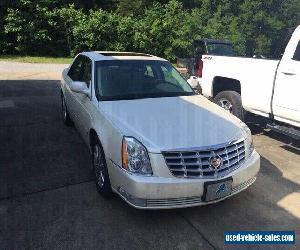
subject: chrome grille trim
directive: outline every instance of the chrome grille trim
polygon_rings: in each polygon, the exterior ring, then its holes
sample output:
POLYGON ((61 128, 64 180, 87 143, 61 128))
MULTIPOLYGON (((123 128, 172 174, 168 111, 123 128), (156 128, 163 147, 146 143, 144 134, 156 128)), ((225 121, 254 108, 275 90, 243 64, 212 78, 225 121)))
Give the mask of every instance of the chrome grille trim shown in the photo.
POLYGON ((162 199, 155 199, 147 200, 147 207, 161 207, 176 206, 180 206, 191 205, 199 203, 202 203, 202 197, 191 197, 189 198, 180 198, 162 199))
POLYGON ((162 154, 169 169, 173 176, 181 178, 204 178, 211 179, 223 177, 238 168, 245 160, 245 145, 244 140, 241 140, 233 142, 208 148, 185 150, 167 151, 163 151, 162 154), (211 157, 215 156, 219 156, 222 160, 222 166, 216 170, 211 167, 210 162, 211 157))
POLYGON ((254 177, 248 180, 249 181, 244 182, 237 186, 232 189, 232 193, 236 193, 242 190, 243 190, 251 185, 256 181, 256 177, 254 177))
MULTIPOLYGON (((185 197, 181 198, 177 198, 159 199, 148 199, 146 203, 148 208, 152 208, 173 207, 186 207, 196 205, 206 204, 206 203, 202 201, 202 197, 185 197)), ((252 185, 255 181, 257 177, 254 177, 244 182, 233 188, 230 195, 221 199, 222 200, 227 198, 247 188, 252 185)), ((208 202, 209 203, 213 203, 218 201, 220 200, 214 200, 216 201, 208 202)))

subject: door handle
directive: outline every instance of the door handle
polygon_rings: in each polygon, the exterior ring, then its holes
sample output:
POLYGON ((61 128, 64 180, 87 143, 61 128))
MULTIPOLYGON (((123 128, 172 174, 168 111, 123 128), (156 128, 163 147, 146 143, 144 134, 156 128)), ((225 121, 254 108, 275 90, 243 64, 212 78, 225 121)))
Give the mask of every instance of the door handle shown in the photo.
POLYGON ((296 75, 296 73, 292 71, 283 71, 282 73, 285 75, 292 76, 296 75))

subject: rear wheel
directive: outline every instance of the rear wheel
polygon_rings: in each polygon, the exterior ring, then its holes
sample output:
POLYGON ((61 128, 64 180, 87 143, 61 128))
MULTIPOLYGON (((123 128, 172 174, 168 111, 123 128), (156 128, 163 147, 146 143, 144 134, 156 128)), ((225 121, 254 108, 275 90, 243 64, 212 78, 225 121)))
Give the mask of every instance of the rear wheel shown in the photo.
POLYGON ((93 168, 95 176, 96 184, 97 189, 100 194, 105 197, 110 197, 112 194, 111 186, 108 172, 105 157, 104 152, 101 145, 100 146, 99 140, 95 140, 97 141, 92 146, 92 160, 93 168))
POLYGON ((65 99, 62 93, 61 95, 61 110, 63 121, 66 126, 72 126, 73 124, 73 123, 69 115, 66 104, 65 99))
POLYGON ((217 104, 240 119, 243 121, 245 116, 245 112, 242 105, 241 95, 238 93, 234 91, 223 91, 216 95, 216 96, 214 99, 215 103, 217 104))

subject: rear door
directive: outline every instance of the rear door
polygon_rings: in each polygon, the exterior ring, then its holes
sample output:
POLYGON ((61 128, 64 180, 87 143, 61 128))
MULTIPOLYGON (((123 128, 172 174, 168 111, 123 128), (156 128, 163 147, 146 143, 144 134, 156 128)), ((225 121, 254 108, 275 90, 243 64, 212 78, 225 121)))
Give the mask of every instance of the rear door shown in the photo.
POLYGON ((290 42, 279 66, 276 80, 275 84, 273 104, 273 111, 275 118, 280 121, 287 122, 293 125, 300 127, 300 100, 299 96, 300 90, 300 39, 299 41, 300 33, 300 29, 298 28, 292 38, 290 42), (295 36, 297 37, 295 40, 295 36))

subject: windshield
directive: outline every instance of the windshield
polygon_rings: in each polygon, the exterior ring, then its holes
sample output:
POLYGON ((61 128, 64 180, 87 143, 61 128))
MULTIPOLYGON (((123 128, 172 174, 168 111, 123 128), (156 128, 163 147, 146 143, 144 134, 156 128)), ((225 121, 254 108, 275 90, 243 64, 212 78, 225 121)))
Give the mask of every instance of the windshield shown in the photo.
POLYGON ((207 43, 207 46, 208 54, 212 55, 229 56, 236 56, 233 45, 229 43, 207 43))
POLYGON ((188 83, 172 65, 168 62, 163 61, 141 60, 109 60, 105 61, 101 61, 96 63, 96 89, 97 95, 102 101, 113 100, 121 100, 149 98, 164 97, 179 96, 194 95, 194 92, 188 83))

